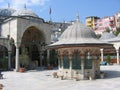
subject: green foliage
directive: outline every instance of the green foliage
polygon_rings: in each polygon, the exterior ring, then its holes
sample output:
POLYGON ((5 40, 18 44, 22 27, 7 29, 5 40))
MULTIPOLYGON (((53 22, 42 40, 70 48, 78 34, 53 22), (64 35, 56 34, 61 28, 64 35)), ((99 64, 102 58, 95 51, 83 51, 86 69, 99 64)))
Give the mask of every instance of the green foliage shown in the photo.
POLYGON ((110 32, 110 29, 107 27, 105 31, 106 32, 110 32))
POLYGON ((115 29, 117 30, 113 33, 117 36, 120 32, 120 27, 119 27, 115 29))
POLYGON ((101 34, 96 34, 98 40, 101 36, 101 34))
POLYGON ((7 70, 8 66, 8 61, 6 57, 3 57, 1 60, 2 67, 0 67, 4 70, 7 70))
POLYGON ((61 30, 61 35, 64 31, 65 30, 61 30))

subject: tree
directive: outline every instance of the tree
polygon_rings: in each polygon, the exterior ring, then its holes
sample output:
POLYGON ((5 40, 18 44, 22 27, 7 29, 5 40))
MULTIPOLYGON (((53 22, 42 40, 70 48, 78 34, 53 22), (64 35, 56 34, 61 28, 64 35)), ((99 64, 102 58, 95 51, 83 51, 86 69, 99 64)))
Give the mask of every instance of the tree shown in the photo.
POLYGON ((101 36, 101 34, 96 34, 97 38, 99 39, 101 36))
POLYGON ((108 27, 107 27, 105 31, 106 32, 108 32, 109 34, 110 30, 108 27))
POLYGON ((114 35, 116 35, 117 36, 120 32, 120 27, 117 27, 115 33, 114 31, 114 35))

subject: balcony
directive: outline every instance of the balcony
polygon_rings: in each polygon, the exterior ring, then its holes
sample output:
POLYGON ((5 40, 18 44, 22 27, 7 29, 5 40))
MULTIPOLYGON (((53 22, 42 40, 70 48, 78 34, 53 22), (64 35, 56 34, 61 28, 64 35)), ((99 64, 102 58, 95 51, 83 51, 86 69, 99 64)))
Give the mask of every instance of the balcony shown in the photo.
POLYGON ((114 22, 114 20, 110 20, 110 22, 114 22))
POLYGON ((114 23, 111 23, 108 25, 113 26, 114 26, 114 23))
POLYGON ((88 23, 85 25, 90 26, 92 25, 92 23, 88 23))

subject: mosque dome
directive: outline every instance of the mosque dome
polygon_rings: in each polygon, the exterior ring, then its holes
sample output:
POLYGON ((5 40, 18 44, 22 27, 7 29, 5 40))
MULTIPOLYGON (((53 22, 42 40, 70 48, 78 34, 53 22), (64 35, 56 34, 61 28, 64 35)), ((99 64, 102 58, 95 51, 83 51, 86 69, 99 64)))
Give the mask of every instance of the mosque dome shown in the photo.
POLYGON ((0 9, 0 16, 10 16, 17 10, 15 10, 11 8, 3 8, 5 9, 0 9))
POLYGON ((38 17, 38 15, 37 15, 32 11, 25 8, 26 9, 19 10, 12 14, 12 16, 27 16, 38 17))
POLYGON ((101 37, 100 40, 107 41, 107 40, 117 37, 112 33, 104 32, 101 37))
POLYGON ((60 38, 58 42, 52 44, 49 46, 53 46, 66 45, 74 45, 72 46, 76 45, 80 45, 93 44, 106 44, 104 43, 103 42, 98 40, 96 35, 92 29, 88 27, 81 23, 80 23, 79 19, 77 19, 74 24, 68 27, 63 33, 60 38))
POLYGON ((120 41, 120 32, 117 37, 109 39, 109 40, 106 41, 110 42, 115 42, 120 41))

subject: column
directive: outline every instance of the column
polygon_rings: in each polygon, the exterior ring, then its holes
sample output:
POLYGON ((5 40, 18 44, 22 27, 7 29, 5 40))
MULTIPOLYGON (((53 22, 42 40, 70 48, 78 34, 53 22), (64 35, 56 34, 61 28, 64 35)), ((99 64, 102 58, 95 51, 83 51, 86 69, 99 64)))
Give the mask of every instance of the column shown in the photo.
POLYGON ((58 58, 58 69, 59 71, 61 67, 60 66, 61 62, 61 58, 59 56, 58 58))
POLYGON ((50 54, 50 50, 47 50, 47 66, 51 65, 50 64, 49 62, 50 54))
POLYGON ((63 64, 64 66, 63 59, 63 55, 61 55, 61 68, 62 70, 61 75, 64 75, 64 67, 63 64))
POLYGON ((61 67, 63 72, 64 67, 62 66, 64 65, 63 60, 63 54, 61 57, 61 67))
POLYGON ((8 51, 8 68, 10 71, 11 67, 11 51, 8 51))
POLYGON ((120 63, 119 60, 119 49, 116 49, 117 57, 117 64, 119 64, 120 63))
POLYGON ((115 50, 116 48, 117 60, 117 64, 119 64, 120 63, 119 58, 119 49, 120 45, 118 44, 114 44, 115 50))
POLYGON ((92 79, 95 79, 95 60, 92 60, 92 79))
POLYGON ((40 51, 39 55, 40 53, 40 65, 42 68, 42 61, 43 57, 42 56, 42 52, 40 51))
POLYGON ((84 59, 82 59, 81 62, 81 71, 82 75, 81 79, 84 79, 84 59))
POLYGON ((101 64, 104 60, 102 59, 104 58, 103 55, 103 49, 100 49, 101 53, 101 64))
POLYGON ((15 69, 17 73, 19 70, 19 48, 20 47, 16 46, 16 60, 15 58, 16 62, 15 69))
POLYGON ((72 59, 70 57, 70 68, 69 66, 70 73, 70 77, 72 80, 72 59))

